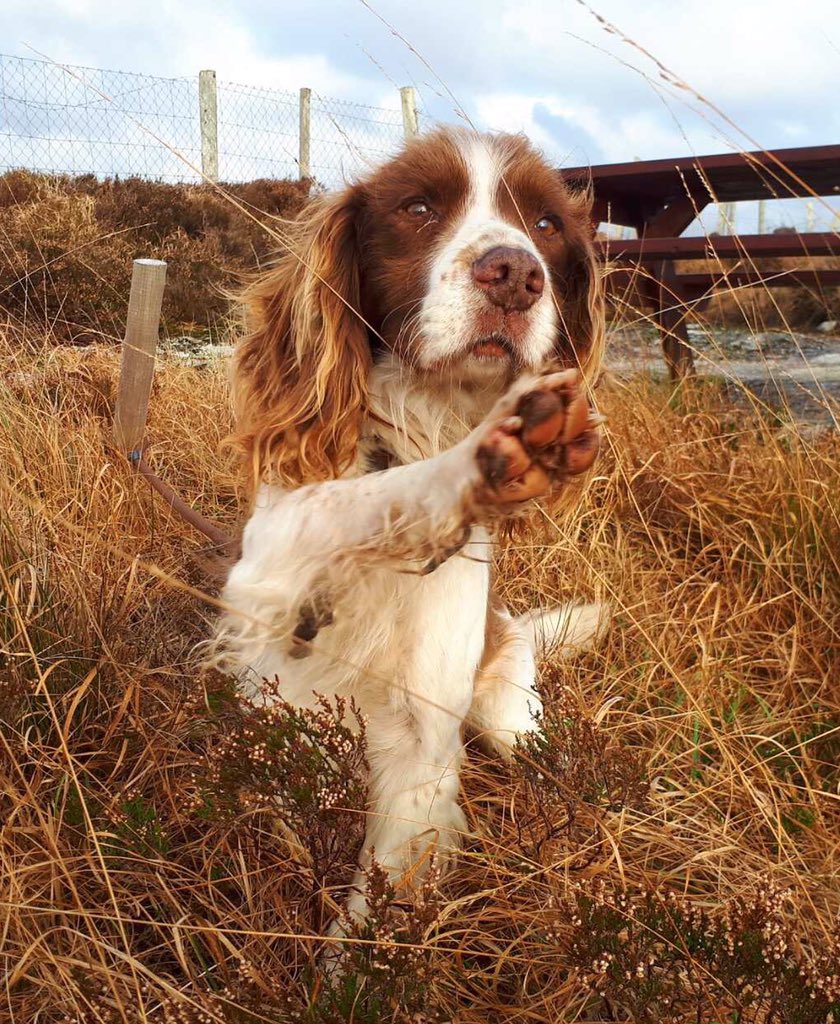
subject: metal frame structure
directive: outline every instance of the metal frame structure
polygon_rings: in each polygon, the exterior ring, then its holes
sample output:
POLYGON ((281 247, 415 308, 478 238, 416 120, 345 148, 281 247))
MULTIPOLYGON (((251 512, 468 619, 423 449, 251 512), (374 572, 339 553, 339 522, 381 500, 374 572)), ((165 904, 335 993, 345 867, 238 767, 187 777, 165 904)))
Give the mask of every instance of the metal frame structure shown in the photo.
POLYGON ((684 232, 707 205, 741 201, 840 195, 840 145, 726 154, 561 169, 561 173, 568 184, 592 186, 594 194, 593 220, 634 228, 637 238, 626 240, 609 239, 598 243, 603 259, 618 265, 618 273, 609 274, 610 287, 627 287, 632 278, 643 301, 652 306, 662 340, 664 357, 674 380, 693 372, 693 357, 688 341, 686 318, 690 308, 704 304, 718 285, 780 287, 799 283, 814 287, 840 284, 840 270, 810 269, 761 272, 753 261, 766 257, 840 256, 840 233, 814 232, 767 235, 683 236, 684 232), (675 266, 680 260, 701 259, 736 260, 734 268, 717 272, 680 274, 675 266))

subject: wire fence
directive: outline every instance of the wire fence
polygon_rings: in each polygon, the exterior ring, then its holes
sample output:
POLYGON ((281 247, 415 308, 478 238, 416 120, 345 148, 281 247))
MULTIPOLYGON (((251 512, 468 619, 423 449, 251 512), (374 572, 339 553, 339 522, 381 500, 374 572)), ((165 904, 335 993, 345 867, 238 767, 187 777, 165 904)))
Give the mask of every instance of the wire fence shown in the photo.
MULTIPOLYGON (((127 72, 66 65, 0 54, 0 172, 16 168, 59 174, 91 174, 97 177, 136 176, 175 182, 201 181, 203 145, 199 77, 165 78, 127 72)), ((215 147, 219 181, 239 181, 300 176, 307 168, 301 168, 301 96, 296 93, 214 80, 215 147)), ((405 113, 398 107, 388 109, 323 97, 313 92, 308 103, 308 172, 320 182, 331 187, 397 151, 406 133, 405 113)))
MULTIPOLYGON (((70 65, 0 54, 0 173, 19 167, 52 174, 91 174, 98 178, 136 176, 173 182, 198 182, 203 175, 229 183, 266 178, 312 177, 327 187, 336 187, 359 172, 374 167, 397 150, 406 135, 418 131, 413 88, 400 90, 401 107, 384 108, 326 97, 304 88, 299 93, 216 80, 214 71, 191 77, 172 78, 70 65), (208 93, 209 86, 212 118, 207 119, 208 93)), ((793 200, 774 200, 765 219, 765 204, 743 203, 727 204, 706 212, 694 228, 728 234, 746 230, 762 233, 790 225, 807 230, 838 230, 840 212, 825 205, 793 200)))

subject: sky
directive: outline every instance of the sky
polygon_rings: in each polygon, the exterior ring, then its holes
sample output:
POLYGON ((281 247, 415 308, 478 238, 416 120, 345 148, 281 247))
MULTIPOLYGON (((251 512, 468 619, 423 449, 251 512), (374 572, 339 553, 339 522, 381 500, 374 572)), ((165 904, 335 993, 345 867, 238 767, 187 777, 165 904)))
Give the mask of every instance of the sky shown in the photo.
POLYGON ((524 131, 558 164, 573 165, 750 149, 840 142, 840 32, 834 0, 591 0, 394 0, 238 0, 184 0, 132 5, 118 0, 3 0, 0 10, 0 52, 22 56, 43 56, 59 62, 180 77, 213 67, 221 79, 295 91, 305 85, 322 95, 396 109, 399 85, 415 84, 425 120, 466 121, 482 128, 524 131))

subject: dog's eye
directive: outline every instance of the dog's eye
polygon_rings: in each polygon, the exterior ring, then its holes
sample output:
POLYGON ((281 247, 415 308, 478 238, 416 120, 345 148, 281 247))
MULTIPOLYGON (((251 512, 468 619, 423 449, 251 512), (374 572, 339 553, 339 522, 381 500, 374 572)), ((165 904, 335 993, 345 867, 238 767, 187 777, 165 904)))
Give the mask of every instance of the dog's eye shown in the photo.
POLYGON ((555 234, 558 230, 558 223, 556 218, 550 215, 546 215, 539 219, 534 226, 535 230, 544 236, 549 237, 555 234))
POLYGON ((434 212, 429 204, 425 200, 419 199, 413 199, 403 206, 404 211, 412 217, 423 218, 435 217, 434 212))

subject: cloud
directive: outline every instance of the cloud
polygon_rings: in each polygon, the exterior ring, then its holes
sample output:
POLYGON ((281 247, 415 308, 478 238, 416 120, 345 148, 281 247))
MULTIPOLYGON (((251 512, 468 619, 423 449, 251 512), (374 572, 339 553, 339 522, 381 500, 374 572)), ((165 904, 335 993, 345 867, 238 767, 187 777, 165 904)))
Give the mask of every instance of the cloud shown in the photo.
POLYGON ((202 68, 214 68, 221 79, 295 92, 303 85, 315 86, 323 95, 370 98, 371 78, 353 73, 334 61, 323 51, 317 31, 287 54, 272 52, 266 45, 267 28, 247 10, 256 4, 211 3, 206 0, 165 0, 155 8, 155 18, 151 18, 147 7, 109 3, 104 0, 46 0, 36 6, 22 0, 6 0, 0 22, 0 34, 19 56, 39 56, 27 48, 31 46, 50 59, 65 63, 126 70, 162 76, 194 76, 202 68))
POLYGON ((610 32, 580 0, 428 0, 411 6, 400 0, 371 0, 382 21, 357 0, 310 0, 304 5, 277 4, 276 0, 163 0, 153 9, 97 0, 5 0, 0 18, 0 36, 21 55, 26 40, 57 60, 176 76, 194 76, 201 67, 214 67, 222 79, 293 91, 306 84, 322 95, 397 108, 399 84, 416 83, 429 118, 458 120, 460 107, 482 125, 526 131, 550 155, 571 163, 664 156, 741 147, 802 144, 832 141, 840 134, 840 107, 834 102, 840 83, 834 0, 810 0, 792 12, 786 0, 740 3, 729 0, 653 0, 631 5, 625 0, 596 0, 595 10, 619 30, 610 32), (691 88, 675 89, 663 79, 654 58, 661 60, 691 88), (716 105, 744 131, 739 131, 714 111, 716 105))
POLYGON ((484 129, 523 132, 552 160, 562 166, 576 166, 602 162, 614 162, 655 158, 666 153, 672 155, 689 149, 699 151, 707 139, 701 131, 690 132, 677 121, 654 110, 639 109, 625 113, 601 109, 573 98, 554 95, 525 95, 518 93, 488 93, 475 98, 476 126, 484 129))

